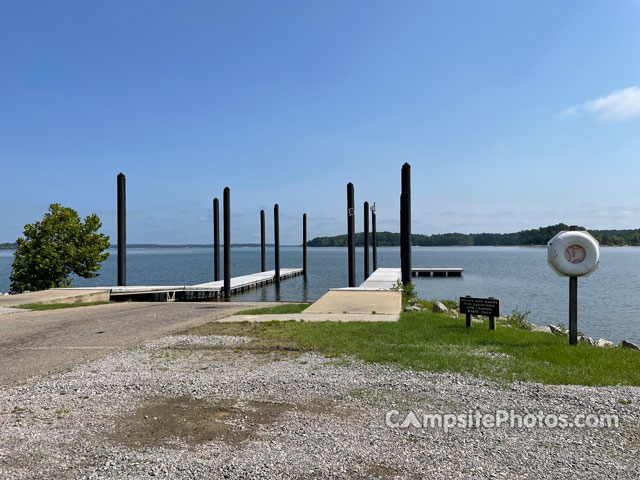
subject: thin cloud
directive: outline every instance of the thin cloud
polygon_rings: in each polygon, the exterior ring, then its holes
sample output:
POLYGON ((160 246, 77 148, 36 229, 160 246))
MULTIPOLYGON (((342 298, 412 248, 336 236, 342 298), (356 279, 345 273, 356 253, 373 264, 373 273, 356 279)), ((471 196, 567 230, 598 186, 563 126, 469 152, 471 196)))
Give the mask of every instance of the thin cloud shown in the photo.
POLYGON ((603 119, 610 121, 623 121, 632 119, 640 116, 640 86, 636 86, 623 89, 617 90, 606 96, 584 102, 583 104, 571 106, 561 112, 560 116, 565 117, 576 116, 582 113, 596 115, 603 119))

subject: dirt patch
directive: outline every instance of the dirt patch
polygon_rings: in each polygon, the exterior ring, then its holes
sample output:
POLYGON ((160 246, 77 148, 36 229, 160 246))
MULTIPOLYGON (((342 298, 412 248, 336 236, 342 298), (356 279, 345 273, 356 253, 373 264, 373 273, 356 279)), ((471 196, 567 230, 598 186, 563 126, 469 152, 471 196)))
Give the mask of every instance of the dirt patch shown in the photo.
POLYGON ((253 436, 258 426, 273 423, 281 414, 294 408, 293 404, 251 401, 247 402, 237 402, 230 400, 211 402, 186 396, 167 398, 151 398, 120 422, 115 432, 110 435, 110 440, 132 448, 144 448, 183 442, 192 445, 215 441, 235 444, 253 436))

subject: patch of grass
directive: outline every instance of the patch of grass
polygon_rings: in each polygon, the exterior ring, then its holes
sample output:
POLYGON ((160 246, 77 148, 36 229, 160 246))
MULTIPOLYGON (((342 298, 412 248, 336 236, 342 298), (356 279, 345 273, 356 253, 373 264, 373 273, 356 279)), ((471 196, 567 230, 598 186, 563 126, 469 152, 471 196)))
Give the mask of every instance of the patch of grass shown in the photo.
POLYGON ((307 303, 292 303, 290 304, 286 304, 270 307, 250 309, 240 311, 234 314, 237 315, 252 315, 275 314, 292 314, 299 313, 306 309, 311 304, 307 303))
POLYGON ((13 308, 17 308, 37 311, 52 310, 71 308, 91 306, 102 305, 111 303, 115 302, 101 301, 96 302, 76 303, 68 303, 46 304, 29 304, 12 307, 13 308))
POLYGON ((532 381, 550 384, 614 385, 640 385, 640 353, 622 348, 599 348, 584 344, 570 346, 566 337, 513 328, 499 328, 495 331, 488 331, 486 324, 474 324, 472 328, 466 329, 464 319, 452 319, 446 315, 423 312, 404 312, 398 322, 352 322, 348 323, 318 322, 213 323, 195 328, 185 333, 204 335, 237 335, 257 338, 262 347, 274 349, 283 348, 316 351, 328 357, 352 355, 368 362, 394 364, 402 368, 466 374, 505 383, 513 381, 532 381))

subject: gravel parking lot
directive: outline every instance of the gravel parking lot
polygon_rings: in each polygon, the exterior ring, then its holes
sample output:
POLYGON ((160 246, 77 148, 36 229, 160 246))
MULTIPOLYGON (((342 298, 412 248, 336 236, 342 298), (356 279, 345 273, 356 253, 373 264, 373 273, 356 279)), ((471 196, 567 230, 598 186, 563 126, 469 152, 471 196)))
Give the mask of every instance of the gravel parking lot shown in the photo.
POLYGON ((118 352, 69 371, 0 389, 0 478, 509 478, 631 478, 640 477, 640 388, 618 387, 547 386, 529 383, 501 385, 456 375, 406 371, 345 358, 327 358, 310 352, 258 350, 248 338, 207 336, 169 336, 131 350, 118 352), (511 428, 505 425, 498 428, 396 428, 386 425, 386 411, 397 410, 393 417, 399 424, 409 411, 463 415, 477 410, 490 414, 499 409, 548 414, 617 414, 620 422, 618 428, 511 428))

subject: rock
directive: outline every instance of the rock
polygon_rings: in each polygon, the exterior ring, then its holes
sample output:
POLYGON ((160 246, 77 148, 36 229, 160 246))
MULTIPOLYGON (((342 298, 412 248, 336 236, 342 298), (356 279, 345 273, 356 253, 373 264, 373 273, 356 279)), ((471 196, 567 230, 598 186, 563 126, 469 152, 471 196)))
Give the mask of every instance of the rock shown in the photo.
POLYGON ((450 309, 449 316, 452 318, 458 318, 459 314, 457 310, 456 309, 452 309, 451 311, 450 309))
POLYGON ((635 350, 640 350, 640 348, 636 345, 634 343, 623 340, 620 344, 621 347, 627 348, 635 350))
POLYGON ((482 319, 474 317, 472 317, 472 323, 475 323, 480 324, 484 323, 482 319))
POLYGON ((421 310, 421 308, 419 306, 415 305, 409 305, 403 310, 406 312, 416 312, 421 310))
POLYGON ((536 332, 549 333, 549 334, 553 333, 550 327, 551 326, 533 326, 530 330, 536 332))
POLYGON ((600 347, 613 347, 613 343, 605 339, 600 338, 597 342, 596 345, 600 347))
POLYGON ((434 302, 432 311, 436 313, 446 313, 448 312, 448 308, 442 303, 438 301, 437 301, 435 302, 434 302))
POLYGON ((551 333, 555 334, 568 335, 568 334, 567 330, 562 327, 554 325, 550 325, 548 326, 551 332, 551 333))
POLYGON ((581 342, 584 342, 595 346, 596 344, 596 343, 593 339, 593 338, 582 335, 577 339, 581 342))

